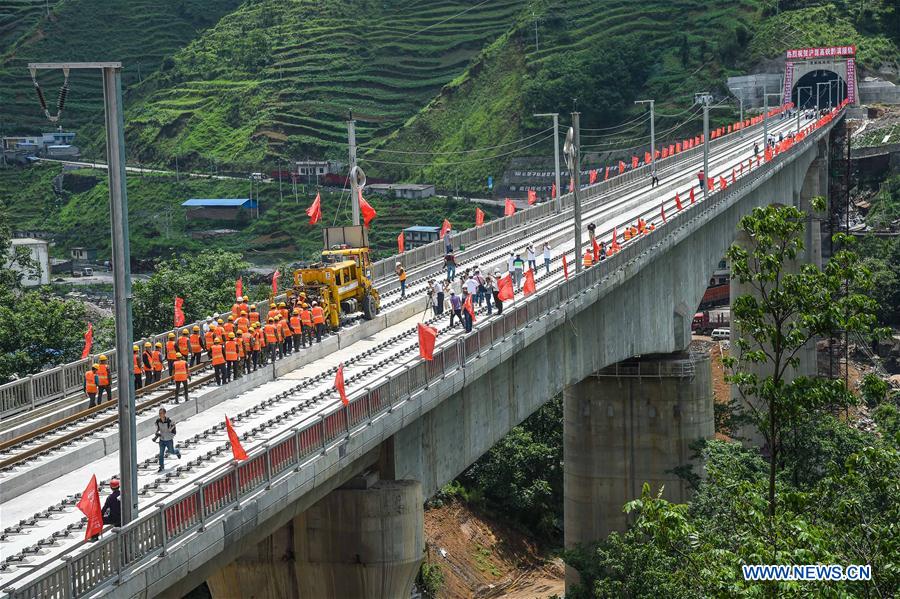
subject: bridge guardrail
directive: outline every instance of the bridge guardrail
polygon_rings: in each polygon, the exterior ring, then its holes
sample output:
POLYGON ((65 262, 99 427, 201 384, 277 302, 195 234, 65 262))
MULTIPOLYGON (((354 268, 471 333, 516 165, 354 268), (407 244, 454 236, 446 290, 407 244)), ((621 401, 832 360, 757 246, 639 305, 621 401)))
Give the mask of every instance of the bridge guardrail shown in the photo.
MULTIPOLYGON (((169 545, 203 529, 205 523, 240 504, 241 500, 269 486, 288 470, 301 467, 337 441, 350 435, 356 427, 362 426, 460 368, 516 331, 562 307, 566 302, 598 284, 655 245, 661 237, 654 232, 626 242, 621 250, 600 264, 549 286, 524 299, 514 301, 502 315, 491 320, 489 324, 435 349, 433 361, 426 362, 416 358, 390 371, 380 383, 350 392, 349 406, 337 402, 321 410, 302 425, 250 452, 247 460, 218 467, 194 483, 195 488, 158 505, 157 509, 107 536, 98 543, 81 542, 65 553, 62 566, 54 560, 48 564, 46 573, 18 588, 11 586, 18 580, 25 580, 33 574, 28 573, 8 584, 6 590, 11 599, 77 599, 118 578, 128 568, 166 552, 169 545)), ((781 163, 779 154, 725 189, 712 192, 707 199, 676 213, 659 230, 673 231, 702 216, 732 195, 752 185, 781 163)), ((797 147, 808 146, 819 138, 809 134, 797 147)))

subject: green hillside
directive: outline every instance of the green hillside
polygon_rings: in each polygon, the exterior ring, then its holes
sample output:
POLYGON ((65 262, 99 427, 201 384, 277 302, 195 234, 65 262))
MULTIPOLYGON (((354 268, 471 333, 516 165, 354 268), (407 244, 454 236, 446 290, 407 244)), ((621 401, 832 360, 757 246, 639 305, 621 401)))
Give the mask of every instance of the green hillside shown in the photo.
MULTIPOLYGON (((0 124, 5 132, 27 133, 48 130, 51 126, 41 112, 25 64, 35 61, 81 61, 114 60, 123 62, 125 90, 156 70, 163 60, 195 38, 200 31, 216 23, 220 17, 240 5, 240 0, 121 0, 114 2, 90 0, 62 0, 50 3, 51 15, 48 20, 43 17, 44 0, 5 0, 0 11, 0 98, 2 105, 0 124), (3 20, 8 8, 18 8, 18 18, 3 20), (4 22, 12 28, 4 35, 4 22)), ((102 123, 102 93, 99 74, 95 72, 73 72, 70 79, 71 89, 62 126, 81 131, 85 125, 102 123)), ((39 78, 49 102, 55 105, 57 91, 62 81, 62 74, 45 72, 39 78)), ((82 146, 87 140, 81 135, 75 143, 82 146)))

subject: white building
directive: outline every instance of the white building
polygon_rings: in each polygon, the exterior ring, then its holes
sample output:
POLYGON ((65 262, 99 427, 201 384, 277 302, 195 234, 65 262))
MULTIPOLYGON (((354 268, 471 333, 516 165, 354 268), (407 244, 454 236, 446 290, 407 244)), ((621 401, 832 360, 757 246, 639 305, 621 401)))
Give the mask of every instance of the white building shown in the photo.
MULTIPOLYGON (((49 284, 50 280, 49 245, 47 241, 33 238, 15 238, 11 240, 11 252, 15 252, 19 248, 27 248, 30 252, 31 258, 40 266, 40 272, 39 277, 23 276, 22 285, 26 287, 32 287, 49 284)), ((11 266, 13 270, 24 273, 26 271, 18 266, 14 262, 11 266)), ((10 261, 13 256, 9 256, 10 261)))

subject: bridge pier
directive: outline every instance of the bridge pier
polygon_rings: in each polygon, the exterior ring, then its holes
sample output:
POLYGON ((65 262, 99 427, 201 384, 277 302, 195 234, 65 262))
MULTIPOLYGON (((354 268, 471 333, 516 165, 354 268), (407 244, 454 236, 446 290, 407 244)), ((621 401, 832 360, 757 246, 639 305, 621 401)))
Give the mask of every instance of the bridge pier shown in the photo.
MULTIPOLYGON (((701 438, 711 438, 714 431, 712 382, 709 355, 678 352, 672 354, 644 356, 607 367, 576 384, 567 386, 564 391, 564 534, 566 548, 603 539, 611 532, 624 530, 628 523, 623 507, 625 503, 640 496, 643 483, 648 482, 655 492, 664 485, 664 498, 676 502, 686 501, 689 491, 687 484, 671 472, 673 468, 690 463, 692 454, 690 444, 701 438)), ((567 565, 566 586, 578 583, 578 573, 567 565)))
POLYGON ((409 596, 424 553, 424 503, 421 484, 416 481, 387 481, 361 476, 331 493, 245 554, 206 580, 214 599, 238 597, 261 599, 391 598, 409 596))

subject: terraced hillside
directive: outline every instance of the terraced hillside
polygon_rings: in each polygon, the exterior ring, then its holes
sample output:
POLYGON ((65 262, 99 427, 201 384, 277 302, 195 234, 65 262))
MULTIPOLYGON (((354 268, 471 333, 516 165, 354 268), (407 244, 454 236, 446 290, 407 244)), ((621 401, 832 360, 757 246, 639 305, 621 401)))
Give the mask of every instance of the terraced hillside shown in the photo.
POLYGON ((344 156, 346 151, 346 119, 351 109, 358 123, 358 139, 363 143, 394 130, 412 116, 444 86, 463 71, 482 48, 504 33, 524 6, 522 0, 449 0, 409 1, 280 0, 248 3, 229 15, 190 46, 175 55, 172 68, 165 68, 141 87, 146 99, 135 104, 128 114, 128 140, 131 155, 147 162, 166 162, 177 153, 185 163, 209 158, 233 164, 252 164, 267 157, 344 156))
MULTIPOLYGON (((126 88, 155 71, 165 57, 175 52, 197 36, 198 32, 217 22, 220 17, 240 4, 240 0, 117 0, 113 2, 92 0, 62 0, 50 2, 51 14, 48 20, 42 16, 46 0, 3 0, 0 4, 0 38, 0 124, 5 132, 31 133, 48 129, 49 124, 41 112, 25 64, 34 61, 78 61, 117 60, 125 64, 124 79, 126 88), (4 23, 8 23, 10 34, 4 34, 4 23), (18 15, 4 21, 4 15, 18 15)), ((73 71, 67 108, 62 125, 70 129, 79 129, 89 123, 102 123, 102 96, 99 74, 73 71)), ((45 74, 39 78, 49 100, 53 103, 62 78, 60 73, 45 74)), ((82 135, 75 142, 81 146, 86 142, 82 135)))

